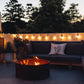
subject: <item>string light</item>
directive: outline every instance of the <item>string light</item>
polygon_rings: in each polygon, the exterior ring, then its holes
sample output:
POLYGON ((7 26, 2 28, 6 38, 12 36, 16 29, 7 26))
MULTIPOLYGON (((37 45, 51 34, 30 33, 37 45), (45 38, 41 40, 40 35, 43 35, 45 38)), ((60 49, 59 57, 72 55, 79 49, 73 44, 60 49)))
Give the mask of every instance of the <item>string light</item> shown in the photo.
POLYGON ((19 38, 22 39, 24 38, 20 35, 19 38))
POLYGON ((28 39, 30 37, 27 36, 24 38, 28 39))
POLYGON ((0 39, 1 38, 4 36, 0 35, 0 39))
POLYGON ((64 39, 64 37, 61 33, 61 39, 64 39))
POLYGON ((68 39, 71 39, 71 36, 68 36, 68 39))
POLYGON ((14 33, 13 35, 14 39, 16 36, 14 33))
POLYGON ((34 36, 30 37, 32 38, 32 40, 36 38, 34 36))
MULTIPOLYGON (((14 37, 14 38, 18 36, 20 39, 29 39, 30 38, 30 40, 38 40, 38 41, 42 41, 42 40, 48 41, 49 40, 49 41, 52 40, 52 41, 55 41, 56 39, 61 41, 64 41, 65 40, 67 41, 67 40, 69 41, 70 40, 70 41, 74 41, 74 40, 81 40, 81 39, 84 39, 82 38, 82 34, 79 33, 75 33, 73 36, 72 34, 67 34, 65 35, 64 33, 62 33, 59 35, 59 38, 58 38, 58 35, 57 36, 54 34, 53 35, 51 34, 51 36, 49 34, 47 34, 44 36, 44 34, 41 35, 40 33, 39 35, 37 34, 36 36, 35 34, 30 35, 28 34, 28 35, 27 34, 25 36, 21 34, 10 34, 9 32, 8 35, 14 37), (52 38, 51 38, 52 35, 52 38), (10 35, 9 34, 10 34, 10 35), (67 36, 66 35, 67 35, 67 36), (37 36, 37 37, 36 37, 37 36), (66 36, 66 37, 65 36, 66 36)), ((0 34, 0 39, 1 37, 5 37, 6 36, 4 33, 0 34)))
POLYGON ((45 40, 48 40, 50 38, 47 36, 45 36, 45 40))
POLYGON ((78 38, 80 38, 80 35, 78 34, 75 36, 78 38))
POLYGON ((41 40, 41 36, 39 36, 38 39, 41 40))
POLYGON ((54 35, 53 40, 56 40, 56 36, 55 37, 54 35))

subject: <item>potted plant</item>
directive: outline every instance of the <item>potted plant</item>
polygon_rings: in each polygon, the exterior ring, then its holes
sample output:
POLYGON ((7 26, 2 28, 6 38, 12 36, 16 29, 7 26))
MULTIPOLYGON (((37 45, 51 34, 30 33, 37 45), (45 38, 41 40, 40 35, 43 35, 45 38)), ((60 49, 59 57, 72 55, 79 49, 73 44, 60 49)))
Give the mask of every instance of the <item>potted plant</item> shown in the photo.
POLYGON ((11 43, 9 41, 6 46, 4 54, 4 58, 6 62, 12 62, 14 57, 14 50, 11 43))
POLYGON ((26 50, 25 52, 24 49, 27 43, 29 43, 29 40, 25 39, 26 40, 23 40, 18 37, 14 38, 14 44, 16 48, 16 53, 17 59, 22 59, 23 57, 22 58, 23 54, 25 54, 26 50))
POLYGON ((16 57, 17 59, 21 59, 21 49, 23 48, 24 44, 23 45, 23 40, 18 37, 17 37, 15 38, 14 39, 14 44, 16 48, 16 57))

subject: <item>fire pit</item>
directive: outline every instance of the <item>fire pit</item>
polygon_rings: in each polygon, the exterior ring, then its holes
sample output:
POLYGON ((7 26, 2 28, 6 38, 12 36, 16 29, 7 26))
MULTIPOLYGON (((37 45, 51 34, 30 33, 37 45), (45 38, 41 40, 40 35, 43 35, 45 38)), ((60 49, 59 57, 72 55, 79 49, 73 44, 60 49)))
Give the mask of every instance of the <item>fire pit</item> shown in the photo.
POLYGON ((18 60, 16 63, 16 77, 23 79, 30 80, 37 80, 44 79, 49 77, 49 61, 47 60, 37 58, 39 57, 35 57, 30 59, 26 59, 18 60))

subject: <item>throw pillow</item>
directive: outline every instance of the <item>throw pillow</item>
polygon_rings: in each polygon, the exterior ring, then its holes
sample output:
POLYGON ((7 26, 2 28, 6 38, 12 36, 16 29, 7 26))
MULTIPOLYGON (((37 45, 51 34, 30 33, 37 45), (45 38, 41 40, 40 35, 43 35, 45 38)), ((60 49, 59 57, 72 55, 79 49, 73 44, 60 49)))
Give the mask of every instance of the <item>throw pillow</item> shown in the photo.
POLYGON ((57 53, 56 52, 57 45, 53 43, 51 43, 51 49, 49 53, 49 55, 53 55, 57 53))
POLYGON ((49 55, 57 54, 64 55, 65 53, 64 52, 66 44, 66 43, 61 44, 57 44, 51 43, 51 49, 49 55))
POLYGON ((64 44, 55 44, 57 45, 56 54, 64 55, 65 53, 64 52, 66 44, 67 43, 62 43, 64 44))

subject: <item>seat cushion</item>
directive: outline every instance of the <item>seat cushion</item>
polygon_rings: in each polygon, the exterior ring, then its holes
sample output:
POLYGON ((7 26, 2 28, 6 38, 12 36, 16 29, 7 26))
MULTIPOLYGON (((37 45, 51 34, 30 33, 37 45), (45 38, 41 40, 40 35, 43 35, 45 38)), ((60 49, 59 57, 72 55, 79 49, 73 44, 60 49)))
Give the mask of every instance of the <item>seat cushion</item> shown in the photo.
POLYGON ((57 61, 64 62, 62 61, 67 62, 75 62, 80 63, 81 61, 81 56, 77 55, 54 55, 42 54, 29 54, 31 55, 26 55, 25 58, 33 58, 33 56, 36 56, 41 59, 45 59, 50 61, 51 62, 55 62, 57 61))
POLYGON ((66 54, 71 55, 84 55, 84 44, 82 43, 69 43, 66 45, 65 52, 66 54))
POLYGON ((48 54, 50 50, 51 44, 50 46, 50 42, 31 42, 32 48, 32 53, 37 54, 48 54))

